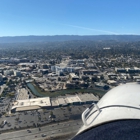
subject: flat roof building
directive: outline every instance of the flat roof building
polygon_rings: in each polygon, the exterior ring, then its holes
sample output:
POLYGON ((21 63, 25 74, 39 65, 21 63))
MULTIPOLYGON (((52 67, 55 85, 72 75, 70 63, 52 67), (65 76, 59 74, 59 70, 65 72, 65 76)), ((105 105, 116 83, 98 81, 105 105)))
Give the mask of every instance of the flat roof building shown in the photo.
POLYGON ((80 98, 75 95, 67 95, 67 100, 69 105, 70 104, 77 105, 81 103, 81 100, 79 99, 80 98))
POLYGON ((80 94, 72 95, 60 96, 57 98, 51 98, 50 100, 50 97, 37 98, 21 100, 16 100, 18 101, 13 102, 11 110, 11 112, 22 111, 34 110, 43 108, 47 108, 48 109, 58 107, 70 105, 74 105, 89 104, 95 102, 95 103, 99 101, 99 98, 92 94, 91 94, 85 93, 87 94, 80 94))
POLYGON ((20 77, 21 76, 21 72, 19 71, 14 71, 14 76, 20 77))
POLYGON ((47 108, 51 107, 50 97, 49 99, 49 97, 45 97, 43 98, 38 98, 23 100, 18 100, 14 102, 12 107, 11 110, 12 111, 22 111, 25 110, 23 111, 27 110, 31 110, 35 109, 44 108, 49 107, 47 108))
POLYGON ((70 73, 69 76, 70 80, 78 80, 80 78, 76 75, 74 74, 76 73, 70 73))
POLYGON ((66 97, 61 97, 61 96, 57 98, 59 106, 67 106, 68 104, 66 97))
POLYGON ((59 106, 58 99, 56 98, 51 98, 51 106, 54 107, 58 107, 59 106))
POLYGON ((116 73, 117 72, 124 73, 126 72, 126 69, 124 68, 115 68, 116 73))
POLYGON ((95 103, 99 101, 99 98, 92 94, 84 93, 86 94, 77 94, 77 96, 81 101, 81 103, 91 103, 95 102, 95 103))
POLYGON ((99 72, 98 71, 97 69, 91 69, 89 70, 83 70, 80 72, 84 75, 92 75, 99 72))

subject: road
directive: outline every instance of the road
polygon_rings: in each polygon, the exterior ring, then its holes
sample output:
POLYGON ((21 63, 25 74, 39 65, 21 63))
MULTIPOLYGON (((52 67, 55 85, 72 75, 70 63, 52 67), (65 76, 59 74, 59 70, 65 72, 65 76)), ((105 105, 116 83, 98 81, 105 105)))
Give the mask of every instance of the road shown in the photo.
POLYGON ((49 125, 42 127, 41 128, 40 132, 38 128, 29 129, 31 130, 31 133, 28 133, 26 128, 26 130, 24 130, 16 131, 4 133, 0 134, 0 140, 30 140, 34 139, 37 140, 41 140, 48 137, 48 139, 51 135, 52 136, 54 137, 62 134, 63 135, 67 133, 71 133, 76 132, 74 133, 78 132, 79 129, 82 125, 82 121, 80 120, 74 120, 65 122, 58 123, 54 123, 56 124, 49 125), (46 137, 42 137, 42 134, 46 134, 47 135, 46 137))

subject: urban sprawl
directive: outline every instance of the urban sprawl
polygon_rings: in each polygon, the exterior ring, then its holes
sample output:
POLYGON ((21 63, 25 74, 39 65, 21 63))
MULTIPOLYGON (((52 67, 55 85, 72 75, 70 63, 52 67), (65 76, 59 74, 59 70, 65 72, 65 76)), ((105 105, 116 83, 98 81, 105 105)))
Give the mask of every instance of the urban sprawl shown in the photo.
POLYGON ((105 44, 101 42, 89 42, 87 46, 85 41, 83 45, 73 42, 68 45, 68 42, 58 43, 58 49, 56 43, 45 44, 49 46, 54 46, 54 50, 50 47, 46 48, 44 46, 39 49, 37 47, 33 48, 34 46, 26 47, 22 44, 26 48, 16 47, 12 48, 9 47, 1 48, 0 67, 0 122, 1 126, 0 131, 3 132, 10 130, 15 130, 30 127, 39 127, 54 122, 58 122, 66 120, 81 119, 81 114, 91 103, 97 103, 106 92, 118 85, 130 82, 140 82, 140 50, 136 43, 119 43, 109 42, 105 44), (3 125, 6 119, 7 125, 3 125), (69 46, 64 48, 64 45, 69 46))

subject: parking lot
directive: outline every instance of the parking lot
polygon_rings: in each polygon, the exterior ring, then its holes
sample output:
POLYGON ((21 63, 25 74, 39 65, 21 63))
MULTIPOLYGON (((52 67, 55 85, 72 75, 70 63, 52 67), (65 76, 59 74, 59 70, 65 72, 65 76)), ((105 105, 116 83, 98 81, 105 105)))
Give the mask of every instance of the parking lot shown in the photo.
POLYGON ((26 111, 18 113, 12 114, 6 117, 1 117, 0 119, 0 123, 5 120, 8 122, 3 126, 5 127, 0 128, 0 131, 3 132, 5 130, 17 130, 25 128, 34 127, 32 128, 41 126, 46 125, 53 122, 59 122, 69 120, 73 120, 80 119, 81 117, 82 112, 90 105, 84 105, 82 106, 74 106, 66 107, 56 108, 52 110, 43 109, 39 110, 30 111, 26 111), (51 117, 49 116, 52 115, 51 117))

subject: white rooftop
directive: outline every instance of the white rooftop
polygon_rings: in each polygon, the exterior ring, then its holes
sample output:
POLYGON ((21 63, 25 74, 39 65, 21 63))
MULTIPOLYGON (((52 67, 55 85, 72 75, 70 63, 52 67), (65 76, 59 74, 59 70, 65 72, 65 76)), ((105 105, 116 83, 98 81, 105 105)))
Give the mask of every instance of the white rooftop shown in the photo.
POLYGON ((76 77, 75 73, 70 73, 71 78, 72 77, 76 77))
POLYGON ((58 97, 58 99, 57 99, 59 104, 62 105, 68 104, 67 103, 66 98, 64 97, 58 97))
POLYGON ((23 108, 27 107, 29 108, 29 107, 33 108, 33 106, 37 106, 42 107, 51 106, 50 98, 49 97, 46 97, 42 98, 38 98, 23 100, 17 100, 17 101, 13 103, 13 105, 11 109, 18 108, 20 108, 25 107, 23 108))
POLYGON ((77 96, 73 95, 69 95, 68 97, 67 95, 67 100, 69 103, 80 102, 81 102, 80 98, 77 96))
POLYGON ((82 102, 91 101, 99 101, 98 97, 94 96, 96 95, 86 93, 84 94, 77 94, 77 95, 82 102))
POLYGON ((59 106, 59 104, 57 98, 55 99, 51 99, 51 105, 54 106, 59 106))

